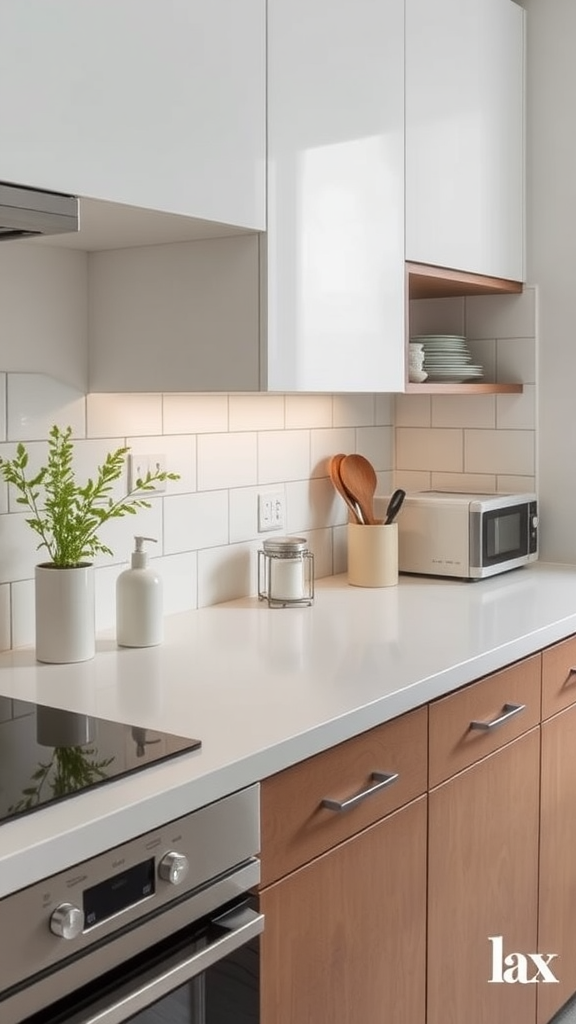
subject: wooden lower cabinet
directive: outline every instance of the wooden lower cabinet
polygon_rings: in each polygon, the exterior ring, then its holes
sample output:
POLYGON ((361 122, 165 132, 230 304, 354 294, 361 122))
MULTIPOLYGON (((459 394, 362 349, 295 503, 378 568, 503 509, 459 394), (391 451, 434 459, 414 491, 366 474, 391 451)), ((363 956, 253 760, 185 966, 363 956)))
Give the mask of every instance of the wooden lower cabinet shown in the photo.
POLYGON ((260 906, 267 919, 262 940, 261 991, 262 1024, 425 1024, 426 858, 427 798, 423 795, 261 891, 260 906))
POLYGON ((557 953, 558 957, 551 964, 558 983, 538 984, 538 1024, 548 1024, 552 1016, 576 992, 576 705, 558 714, 542 724, 540 876, 539 931, 538 948, 541 953, 557 953))
POLYGON ((492 983, 492 946, 488 937, 502 936, 504 954, 537 952, 537 905, 540 744, 539 728, 534 728, 432 790, 429 795, 428 1024, 533 1024, 536 1019, 536 984, 492 983))

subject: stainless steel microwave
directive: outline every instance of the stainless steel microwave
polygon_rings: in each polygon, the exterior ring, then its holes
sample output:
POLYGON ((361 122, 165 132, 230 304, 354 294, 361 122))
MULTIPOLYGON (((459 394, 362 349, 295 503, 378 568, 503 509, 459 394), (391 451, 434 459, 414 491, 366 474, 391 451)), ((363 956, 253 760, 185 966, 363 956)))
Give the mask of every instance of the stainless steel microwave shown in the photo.
MULTIPOLYGON (((492 576, 535 561, 538 557, 538 508, 536 495, 532 493, 512 494, 484 494, 424 491, 408 493, 398 517, 399 547, 399 571, 409 573, 476 579, 492 576)), ((378 499, 382 515, 386 506, 386 499, 378 499)), ((377 504, 375 514, 380 515, 377 504)))

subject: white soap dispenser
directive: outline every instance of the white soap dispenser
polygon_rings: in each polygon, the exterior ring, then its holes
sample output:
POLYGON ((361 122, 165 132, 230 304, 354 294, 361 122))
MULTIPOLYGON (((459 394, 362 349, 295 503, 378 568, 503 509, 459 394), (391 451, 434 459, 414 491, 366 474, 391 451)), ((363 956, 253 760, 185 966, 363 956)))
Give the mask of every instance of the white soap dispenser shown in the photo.
POLYGON ((142 546, 145 541, 156 542, 154 538, 135 536, 135 549, 131 557, 131 567, 120 574, 116 584, 116 603, 117 641, 120 646, 137 647, 146 647, 161 644, 163 637, 162 580, 153 570, 147 568, 148 557, 142 546))

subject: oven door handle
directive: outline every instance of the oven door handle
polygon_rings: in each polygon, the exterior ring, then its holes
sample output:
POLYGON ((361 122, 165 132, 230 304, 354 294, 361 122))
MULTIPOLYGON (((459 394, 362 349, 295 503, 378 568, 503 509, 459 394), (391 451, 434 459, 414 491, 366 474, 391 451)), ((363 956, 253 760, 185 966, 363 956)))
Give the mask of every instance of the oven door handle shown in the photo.
POLYGON ((227 929, 228 933, 197 953, 186 958, 134 988, 125 992, 111 1004, 94 1006, 85 1016, 86 1011, 72 1017, 69 1024, 122 1024, 163 997, 168 995, 183 984, 199 975, 262 932, 264 927, 264 917, 245 905, 213 919, 218 927, 227 929))

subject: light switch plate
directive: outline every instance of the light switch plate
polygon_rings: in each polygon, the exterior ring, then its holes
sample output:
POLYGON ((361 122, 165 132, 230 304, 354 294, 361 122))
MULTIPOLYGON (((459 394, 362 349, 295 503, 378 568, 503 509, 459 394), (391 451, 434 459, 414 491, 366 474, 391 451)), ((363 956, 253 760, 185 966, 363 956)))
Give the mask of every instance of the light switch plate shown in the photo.
MULTIPOLYGON (((136 491, 136 481, 145 477, 147 473, 163 472, 167 472, 166 461, 166 456, 161 453, 129 453, 127 459, 128 481, 128 492, 136 491)), ((155 492, 164 492, 166 489, 166 481, 154 483, 154 488, 155 492)))
POLYGON ((268 532, 284 528, 285 511, 284 502, 284 493, 281 491, 266 491, 258 494, 258 532, 268 532))

